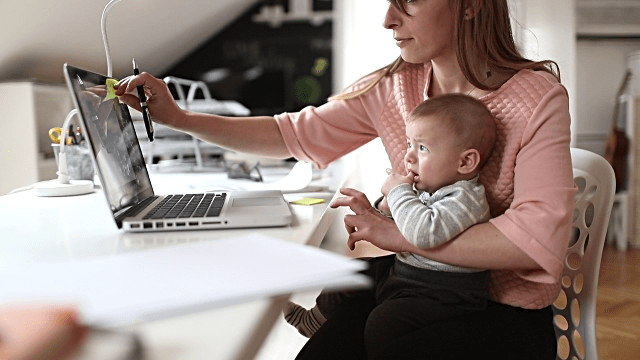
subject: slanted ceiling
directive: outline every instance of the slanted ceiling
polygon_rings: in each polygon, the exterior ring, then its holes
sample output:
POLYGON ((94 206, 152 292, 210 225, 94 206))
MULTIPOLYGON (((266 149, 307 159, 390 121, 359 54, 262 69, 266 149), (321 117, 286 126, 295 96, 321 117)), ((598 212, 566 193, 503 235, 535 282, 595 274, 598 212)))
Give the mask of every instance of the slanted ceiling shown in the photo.
MULTIPOLYGON (((0 81, 29 79, 46 82, 63 82, 62 67, 65 62, 101 73, 106 74, 107 64, 101 31, 101 15, 108 0, 0 0, 0 81)), ((120 78, 132 73, 131 59, 135 58, 141 70, 156 74, 161 74, 256 3, 256 0, 122 0, 111 7, 107 19, 107 29, 112 59, 114 77, 120 78)))

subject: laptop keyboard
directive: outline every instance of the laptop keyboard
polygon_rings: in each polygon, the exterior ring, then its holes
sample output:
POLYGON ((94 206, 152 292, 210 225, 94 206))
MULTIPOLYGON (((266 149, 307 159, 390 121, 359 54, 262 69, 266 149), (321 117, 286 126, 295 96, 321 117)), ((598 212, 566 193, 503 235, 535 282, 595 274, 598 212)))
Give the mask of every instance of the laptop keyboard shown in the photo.
POLYGON ((226 198, 226 193, 209 193, 205 194, 195 194, 173 195, 167 196, 148 213, 144 217, 144 219, 190 218, 215 217, 219 216, 226 198))

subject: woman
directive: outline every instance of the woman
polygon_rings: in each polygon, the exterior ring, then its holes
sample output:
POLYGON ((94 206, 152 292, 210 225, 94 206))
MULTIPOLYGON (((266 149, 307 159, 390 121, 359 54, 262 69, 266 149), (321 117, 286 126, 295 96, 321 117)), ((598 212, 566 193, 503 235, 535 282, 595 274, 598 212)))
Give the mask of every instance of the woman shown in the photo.
MULTIPOLYGON (((491 209, 492 221, 471 227, 452 242, 438 248, 428 250, 412 247, 400 234, 394 223, 378 214, 361 192, 350 189, 342 190, 345 196, 335 201, 333 206, 348 206, 356 213, 345 218, 350 244, 364 239, 383 249, 395 252, 412 252, 444 263, 491 270, 491 302, 486 311, 421 328, 369 356, 377 358, 413 358, 456 359, 472 357, 534 359, 553 358, 556 348, 550 305, 558 295, 563 256, 567 248, 575 190, 571 172, 568 96, 552 69, 553 61, 532 62, 519 55, 512 38, 506 0, 391 0, 383 25, 392 31, 402 56, 393 64, 362 79, 346 92, 319 108, 308 107, 299 112, 266 117, 236 119, 185 112, 176 107, 164 82, 146 74, 125 79, 118 84, 116 94, 129 105, 139 108, 134 87, 144 84, 152 117, 167 125, 227 148, 283 158, 292 156, 323 166, 379 136, 397 173, 404 169, 403 156, 406 146, 404 120, 410 111, 426 98, 447 93, 463 93, 480 99, 494 115, 497 127, 497 140, 494 152, 480 175, 491 209)), ((365 358, 368 339, 364 336, 368 314, 374 305, 348 304, 312 337, 299 355, 300 359, 365 358)), ((384 273, 389 267, 375 269, 384 273)))

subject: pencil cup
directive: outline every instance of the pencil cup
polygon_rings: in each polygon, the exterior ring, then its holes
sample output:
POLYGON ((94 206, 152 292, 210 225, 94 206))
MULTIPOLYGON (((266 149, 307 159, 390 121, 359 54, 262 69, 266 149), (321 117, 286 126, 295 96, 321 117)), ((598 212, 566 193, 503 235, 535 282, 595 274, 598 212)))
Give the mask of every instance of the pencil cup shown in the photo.
MULTIPOLYGON (((65 150, 67 165, 67 169, 70 179, 75 180, 89 180, 93 181, 95 173, 89 148, 85 145, 65 145, 64 152, 65 150)), ((56 163, 59 168, 59 158, 60 144, 52 144, 53 151, 56 159, 56 163)))

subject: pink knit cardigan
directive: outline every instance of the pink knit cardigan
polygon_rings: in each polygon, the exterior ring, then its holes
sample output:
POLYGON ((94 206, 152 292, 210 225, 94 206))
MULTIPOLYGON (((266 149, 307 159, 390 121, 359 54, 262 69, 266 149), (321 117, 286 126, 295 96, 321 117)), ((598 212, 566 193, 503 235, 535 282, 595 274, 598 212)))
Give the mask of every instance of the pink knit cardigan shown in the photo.
MULTIPOLYGON (((514 306, 533 309, 545 307, 552 303, 559 293, 563 259, 569 241, 575 193, 570 154, 570 122, 567 91, 551 74, 522 69, 500 88, 481 98, 494 116, 497 126, 497 141, 493 154, 480 175, 480 181, 485 187, 492 214, 491 222, 511 241, 541 266, 542 271, 492 270, 491 294, 496 301, 514 306)), ((347 100, 333 100, 319 107, 308 107, 297 113, 285 113, 276 116, 277 123, 290 152, 298 159, 311 162, 322 167, 377 137, 381 138, 393 167, 404 170, 403 157, 406 149, 405 120, 409 112, 426 98, 431 76, 431 65, 404 64, 398 72, 384 79, 371 90, 360 96, 347 100)), ((351 89, 361 89, 368 79, 363 79, 351 89)))

